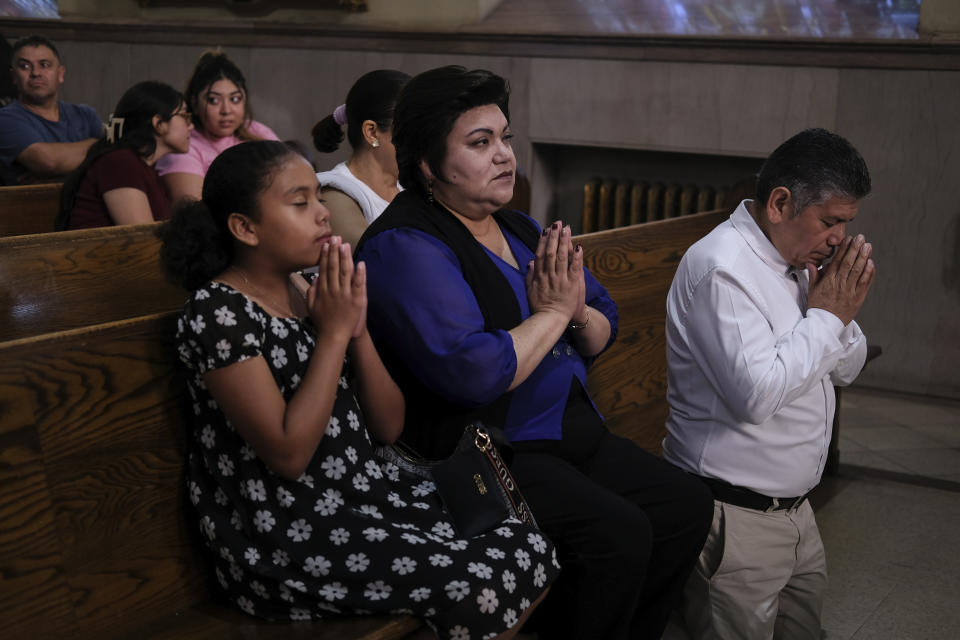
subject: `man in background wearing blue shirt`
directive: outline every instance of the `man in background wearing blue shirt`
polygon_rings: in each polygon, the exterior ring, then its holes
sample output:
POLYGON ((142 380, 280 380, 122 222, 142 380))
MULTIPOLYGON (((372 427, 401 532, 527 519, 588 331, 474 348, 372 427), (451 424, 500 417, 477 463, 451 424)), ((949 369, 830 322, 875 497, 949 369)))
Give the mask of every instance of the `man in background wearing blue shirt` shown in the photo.
POLYGON ((19 40, 14 44, 11 60, 11 70, 13 82, 18 92, 18 99, 0 110, 0 170, 6 183, 39 182, 59 178, 75 169, 83 160, 89 147, 101 136, 103 125, 96 113, 91 107, 63 102, 58 99, 60 86, 64 83, 65 68, 61 63, 59 53, 53 43, 41 36, 31 35, 19 40))

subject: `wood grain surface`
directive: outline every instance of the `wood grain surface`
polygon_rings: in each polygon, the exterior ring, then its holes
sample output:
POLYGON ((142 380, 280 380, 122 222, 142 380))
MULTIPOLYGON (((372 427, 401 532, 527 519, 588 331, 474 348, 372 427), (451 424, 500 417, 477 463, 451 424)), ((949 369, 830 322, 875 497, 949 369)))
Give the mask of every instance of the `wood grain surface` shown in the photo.
POLYGON ((584 246, 585 263, 592 273, 608 290, 619 308, 619 333, 616 341, 589 370, 588 383, 590 392, 612 431, 635 441, 649 451, 659 453, 667 419, 665 316, 666 295, 680 260, 688 247, 729 216, 729 211, 724 210, 699 214, 583 235, 574 239, 584 246))
POLYGON ((0 238, 0 307, 4 312, 0 317, 0 341, 16 339, 160 312, 179 309, 186 299, 186 292, 165 280, 159 264, 160 240, 154 236, 158 223, 101 228, 0 238))
POLYGON ((0 237, 53 232, 55 228, 55 221, 59 211, 62 188, 62 183, 0 187, 0 237))

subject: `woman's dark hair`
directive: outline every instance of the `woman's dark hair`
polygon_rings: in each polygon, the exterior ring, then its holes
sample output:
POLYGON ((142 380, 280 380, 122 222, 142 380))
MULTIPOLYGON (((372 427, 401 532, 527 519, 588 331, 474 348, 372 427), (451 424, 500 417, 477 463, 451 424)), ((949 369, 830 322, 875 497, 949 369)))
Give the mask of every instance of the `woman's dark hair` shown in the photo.
POLYGON ((184 95, 186 102, 192 113, 193 123, 197 131, 205 131, 200 117, 200 113, 203 107, 203 93, 219 80, 225 79, 230 81, 240 89, 245 97, 243 122, 234 134, 243 139, 257 139, 248 132, 247 128, 253 117, 249 98, 249 94, 244 76, 238 67, 221 50, 211 50, 203 53, 199 59, 188 82, 184 95))
POLYGON ((102 155, 118 149, 130 149, 143 159, 150 156, 156 151, 156 133, 153 120, 158 115, 161 122, 168 122, 184 101, 182 95, 171 86, 161 82, 145 81, 137 84, 126 91, 117 104, 111 118, 111 123, 121 119, 123 124, 116 124, 112 132, 117 137, 111 141, 104 136, 90 147, 83 162, 65 179, 61 199, 61 210, 56 222, 56 229, 65 229, 69 224, 69 216, 73 209, 77 192, 90 167, 102 155))
POLYGON ((427 192, 426 183, 418 165, 424 159, 435 176, 442 178, 441 168, 446 154, 446 139, 460 115, 475 107, 496 104, 509 122, 509 86, 504 78, 485 70, 467 70, 461 66, 447 66, 424 72, 412 78, 402 89, 395 108, 392 135, 392 139, 396 150, 400 184, 406 189, 413 190, 425 196, 427 192))
MULTIPOLYGON (((386 131, 391 128, 396 101, 402 88, 411 77, 400 71, 383 69, 369 72, 360 77, 353 85, 347 95, 345 106, 346 111, 347 137, 353 150, 362 148, 364 141, 362 131, 362 123, 368 119, 375 122, 379 130, 386 131)), ((311 132, 314 145, 319 151, 327 153, 336 151, 344 137, 342 127, 331 114, 315 124, 311 132)))
POLYGON ((756 197, 759 207, 765 207, 770 195, 775 188, 781 186, 790 190, 795 216, 811 205, 821 204, 833 197, 857 201, 871 192, 871 180, 865 161, 852 144, 843 137, 821 128, 810 128, 802 131, 781 144, 765 161, 758 175, 756 197))
POLYGON ((250 141, 228 148, 215 158, 204 177, 201 200, 186 200, 176 208, 171 219, 160 227, 158 234, 162 241, 161 260, 168 278, 189 290, 194 290, 210 280, 229 266, 234 258, 234 237, 226 224, 231 213, 240 213, 259 219, 258 197, 271 183, 278 168, 297 153, 284 143, 277 141, 250 141))

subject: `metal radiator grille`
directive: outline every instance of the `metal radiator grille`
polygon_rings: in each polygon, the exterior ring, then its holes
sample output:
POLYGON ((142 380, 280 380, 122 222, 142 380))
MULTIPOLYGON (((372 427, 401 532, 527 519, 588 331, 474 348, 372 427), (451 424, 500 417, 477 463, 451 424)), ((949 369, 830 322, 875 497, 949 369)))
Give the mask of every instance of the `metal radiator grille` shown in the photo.
POLYGON ((658 182, 634 181, 622 181, 610 179, 593 179, 584 184, 581 233, 590 232, 659 220, 705 211, 720 209, 730 205, 730 188, 725 186, 665 184, 658 182))

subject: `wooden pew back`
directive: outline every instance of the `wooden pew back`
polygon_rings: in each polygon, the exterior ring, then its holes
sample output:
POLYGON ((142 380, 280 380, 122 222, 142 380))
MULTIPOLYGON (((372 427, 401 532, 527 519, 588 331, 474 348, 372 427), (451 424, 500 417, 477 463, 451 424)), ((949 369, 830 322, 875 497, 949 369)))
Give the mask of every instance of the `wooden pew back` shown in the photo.
POLYGON ((666 365, 665 318, 666 297, 679 262, 687 248, 729 216, 729 211, 722 210, 582 235, 573 240, 583 245, 586 265, 597 279, 606 287, 619 308, 619 334, 616 341, 589 370, 588 385, 591 394, 612 431, 636 442, 649 451, 659 454, 668 416, 666 365))
POLYGON ((160 240, 153 234, 160 223, 142 224, 0 238, 0 309, 7 310, 0 318, 0 342, 181 308, 186 296, 184 291, 166 281, 159 266, 160 240))
POLYGON ((176 368, 172 339, 177 312, 147 316, 0 344, 0 618, 9 637, 115 638, 119 637, 398 638, 421 625, 413 617, 364 618, 310 625, 272 624, 258 621, 228 607, 211 605, 206 568, 186 522, 183 481, 185 389, 176 368))
POLYGON ((195 562, 181 517, 183 431, 178 403, 182 395, 174 386, 170 341, 172 313, 0 344, 0 436, 15 452, 2 468, 3 501, 0 505, 0 588, 5 625, 13 637, 39 631, 51 634, 82 626, 112 635, 121 633, 152 609, 184 608, 201 599, 205 586, 192 566, 195 562))
POLYGON ((61 204, 62 183, 0 187, 0 237, 53 232, 55 228, 55 223, 61 204))

